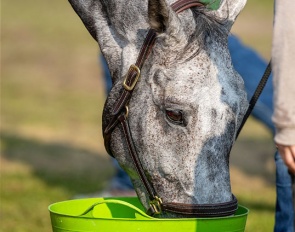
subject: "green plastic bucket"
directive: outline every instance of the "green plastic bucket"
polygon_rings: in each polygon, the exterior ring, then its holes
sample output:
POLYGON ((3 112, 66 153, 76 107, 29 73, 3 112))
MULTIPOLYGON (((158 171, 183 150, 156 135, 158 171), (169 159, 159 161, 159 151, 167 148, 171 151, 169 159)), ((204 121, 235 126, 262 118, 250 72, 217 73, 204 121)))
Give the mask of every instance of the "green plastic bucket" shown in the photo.
POLYGON ((155 232, 159 231, 164 232, 177 232, 181 231, 190 232, 241 232, 245 230, 246 221, 249 210, 243 206, 239 206, 238 210, 234 216, 214 218, 205 218, 165 219, 160 219, 151 217, 146 214, 143 207, 137 197, 126 197, 124 198, 96 198, 73 200, 55 203, 49 206, 50 213, 53 232, 63 232, 67 231, 84 232, 137 232, 155 232))

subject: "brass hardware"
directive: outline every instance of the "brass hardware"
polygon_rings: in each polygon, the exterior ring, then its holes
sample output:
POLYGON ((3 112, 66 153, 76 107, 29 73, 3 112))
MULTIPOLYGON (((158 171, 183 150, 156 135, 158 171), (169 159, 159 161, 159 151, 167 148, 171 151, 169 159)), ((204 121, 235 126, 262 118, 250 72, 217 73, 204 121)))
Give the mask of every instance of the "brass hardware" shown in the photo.
POLYGON ((137 66, 133 64, 134 65, 131 65, 129 69, 125 79, 123 83, 123 87, 128 91, 134 90, 133 89, 135 86, 140 76, 140 70, 138 66, 137 68, 137 66), (135 78, 132 84, 130 85, 129 85, 125 82, 127 82, 127 79, 132 70, 136 71, 137 73, 135 78))
POLYGON ((156 195, 155 198, 151 201, 149 203, 151 207, 152 207, 155 213, 153 214, 157 215, 162 213, 161 206, 162 202, 161 198, 157 197, 156 195))
POLYGON ((129 109, 127 105, 125 107, 125 118, 128 118, 129 113, 129 109))

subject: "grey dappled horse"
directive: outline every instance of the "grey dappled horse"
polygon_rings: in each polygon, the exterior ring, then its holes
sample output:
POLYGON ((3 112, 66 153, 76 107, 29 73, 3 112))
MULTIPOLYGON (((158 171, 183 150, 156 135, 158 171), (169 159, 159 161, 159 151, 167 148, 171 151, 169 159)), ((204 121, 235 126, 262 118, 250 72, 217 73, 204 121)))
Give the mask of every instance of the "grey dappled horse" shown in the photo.
POLYGON ((183 211, 176 211, 180 207, 191 209, 190 206, 221 205, 232 200, 229 171, 229 154, 238 128, 248 105, 242 79, 233 68, 227 46, 227 36, 237 16, 245 4, 246 0, 223 0, 217 10, 210 9, 209 5, 193 7, 178 14, 169 6, 176 0, 135 0, 131 1, 121 0, 69 0, 75 10, 93 37, 98 41, 101 51, 106 59, 112 76, 113 87, 106 101, 103 116, 103 128, 108 140, 109 150, 129 175, 140 199, 146 209, 150 209, 152 204, 161 209, 161 203, 165 212, 162 217, 176 217, 189 216, 183 211), (139 75, 139 70, 129 66, 135 63, 150 27, 156 34, 156 40, 140 71, 141 73, 135 87, 131 90, 132 94, 124 106, 129 106, 119 108, 118 112, 114 112, 122 93, 128 91, 121 86, 129 71, 139 75), (144 183, 130 154, 132 146, 136 153, 142 174, 157 195, 156 203, 144 183), (125 133, 129 133, 116 117, 128 114, 130 133, 129 138, 134 143, 128 146, 125 133), (174 210, 165 210, 165 201, 170 209, 175 206, 174 210), (112 127, 112 132, 107 134, 105 131, 112 127))

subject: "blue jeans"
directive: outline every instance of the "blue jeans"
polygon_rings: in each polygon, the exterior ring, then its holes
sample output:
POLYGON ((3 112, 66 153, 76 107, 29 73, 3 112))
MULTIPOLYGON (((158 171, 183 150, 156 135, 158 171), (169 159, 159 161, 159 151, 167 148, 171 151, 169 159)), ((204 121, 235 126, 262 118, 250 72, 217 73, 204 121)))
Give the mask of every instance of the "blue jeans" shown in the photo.
POLYGON ((291 177, 288 172, 287 168, 284 163, 280 155, 276 152, 275 156, 276 168, 276 195, 277 193, 276 205, 275 226, 274 231, 277 232, 293 232, 294 230, 293 226, 294 220, 294 211, 292 201, 292 196, 291 177))
MULTIPOLYGON (((233 66, 242 77, 244 82, 249 101, 252 96, 263 74, 267 64, 255 51, 241 43, 237 37, 230 35, 228 40, 229 50, 232 58, 233 66)), ((293 226, 294 212, 292 202, 292 197, 291 178, 287 171, 287 169, 279 154, 275 153, 276 171, 276 185, 277 193, 275 223, 275 232, 293 232, 293 226)), ((263 123, 274 133, 275 129, 271 119, 273 112, 273 96, 272 75, 271 75, 265 87, 252 112, 252 115, 263 123)), ((119 189, 132 189, 132 185, 128 176, 119 166, 115 160, 115 165, 117 172, 112 181, 117 187, 117 183, 120 183, 119 189)), ((108 91, 111 86, 111 78, 108 69, 105 69, 105 79, 108 91)), ((107 68, 106 64, 103 60, 103 66, 107 68)))
MULTIPOLYGON (((251 98, 265 70, 267 64, 255 51, 241 43, 238 38, 234 36, 230 36, 228 42, 229 48, 232 59, 233 66, 242 77, 244 81, 249 100, 251 98)), ((294 214, 292 192, 292 182, 286 166, 283 161, 280 155, 276 152, 275 156, 276 170, 276 187, 277 197, 276 201, 275 224, 274 232, 293 232, 294 228, 293 222, 294 218, 294 214)), ((267 83, 252 112, 252 115, 264 124, 274 133, 275 129, 271 119, 274 110, 273 107, 273 87, 272 74, 267 83)))

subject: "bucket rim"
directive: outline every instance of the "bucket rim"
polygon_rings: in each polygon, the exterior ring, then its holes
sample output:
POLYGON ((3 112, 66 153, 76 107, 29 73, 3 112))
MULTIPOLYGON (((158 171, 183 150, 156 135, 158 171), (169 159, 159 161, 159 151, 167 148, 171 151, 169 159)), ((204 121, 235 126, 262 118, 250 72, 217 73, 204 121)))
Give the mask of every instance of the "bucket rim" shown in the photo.
MULTIPOLYGON (((67 200, 53 203, 48 206, 48 211, 49 209, 50 214, 52 214, 74 218, 89 218, 93 219, 94 217, 87 216, 75 215, 67 213, 61 213, 54 210, 51 208, 53 207, 60 204, 69 202, 86 201, 92 200, 92 201, 105 199, 103 200, 114 199, 115 199, 128 202, 128 199, 136 199, 137 197, 105 197, 100 198, 93 198, 75 199, 67 200)), ((145 219, 136 219, 136 221, 156 220, 165 221, 185 221, 206 220, 211 220, 226 219, 230 218, 235 219, 246 216, 248 215, 250 210, 244 206, 243 206, 239 204, 237 209, 241 209, 246 212, 238 213, 240 214, 236 215, 219 217, 201 218, 160 218, 152 217, 146 214, 147 218, 145 219)), ((102 218, 105 220, 120 220, 124 221, 126 220, 130 221, 131 220, 135 220, 132 218, 102 218)), ((139 207, 133 206, 137 208, 139 207)))

